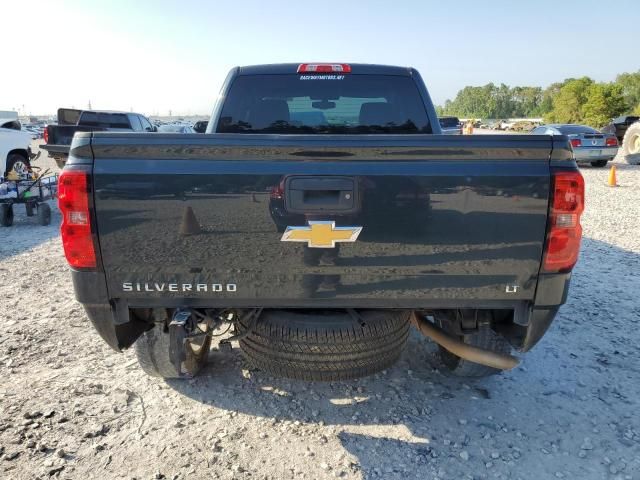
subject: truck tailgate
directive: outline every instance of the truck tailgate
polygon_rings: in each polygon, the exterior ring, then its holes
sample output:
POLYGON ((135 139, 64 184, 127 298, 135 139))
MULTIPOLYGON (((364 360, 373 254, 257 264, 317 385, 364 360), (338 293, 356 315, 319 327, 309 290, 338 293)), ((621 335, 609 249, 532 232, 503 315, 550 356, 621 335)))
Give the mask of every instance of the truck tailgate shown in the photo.
POLYGON ((504 135, 462 137, 429 135, 301 136, 232 134, 184 135, 94 133, 92 138, 95 211, 100 251, 111 298, 124 298, 131 306, 146 306, 162 298, 162 306, 190 299, 190 305, 227 306, 332 306, 438 307, 476 305, 474 298, 489 302, 515 302, 534 298, 545 238, 550 181, 551 136, 504 135), (363 227, 356 241, 331 248, 310 248, 306 242, 283 242, 285 227, 305 227, 308 221, 330 221, 338 227, 363 227), (354 201, 344 210, 332 203, 333 190, 352 193, 354 201), (314 192, 318 179, 334 186, 314 192), (308 199, 297 207, 292 203, 295 196, 308 199), (324 211, 313 208, 314 201, 330 207, 324 211), (309 192, 296 192, 297 184, 309 192))
POLYGON ((59 153, 68 153, 74 134, 80 132, 84 132, 101 131, 105 129, 97 127, 70 125, 47 125, 47 144, 43 145, 43 148, 52 152, 59 153))

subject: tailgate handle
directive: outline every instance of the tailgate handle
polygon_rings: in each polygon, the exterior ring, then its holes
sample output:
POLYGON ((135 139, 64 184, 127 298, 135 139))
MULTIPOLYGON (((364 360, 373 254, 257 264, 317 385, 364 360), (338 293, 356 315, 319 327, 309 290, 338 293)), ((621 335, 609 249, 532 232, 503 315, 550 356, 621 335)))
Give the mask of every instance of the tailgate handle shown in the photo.
POLYGON ((339 212, 344 213, 354 210, 356 206, 356 182, 354 178, 329 176, 323 177, 294 177, 287 178, 285 185, 285 197, 287 210, 300 213, 321 212, 339 212))

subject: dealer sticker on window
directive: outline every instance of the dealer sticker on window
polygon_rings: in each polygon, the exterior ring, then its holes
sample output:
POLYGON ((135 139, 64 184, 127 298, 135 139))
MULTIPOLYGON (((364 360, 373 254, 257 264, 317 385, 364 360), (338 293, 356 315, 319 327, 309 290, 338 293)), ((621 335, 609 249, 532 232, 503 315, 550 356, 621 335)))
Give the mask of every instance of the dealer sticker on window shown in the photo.
POLYGON ((301 75, 299 80, 343 80, 345 77, 345 75, 301 75))

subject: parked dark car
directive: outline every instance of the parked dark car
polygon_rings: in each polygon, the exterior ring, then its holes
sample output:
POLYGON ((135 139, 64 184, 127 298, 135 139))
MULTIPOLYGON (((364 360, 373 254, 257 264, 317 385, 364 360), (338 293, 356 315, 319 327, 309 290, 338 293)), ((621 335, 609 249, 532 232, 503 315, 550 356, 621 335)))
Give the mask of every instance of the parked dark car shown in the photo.
POLYGON ((517 365, 511 350, 527 351, 541 339, 567 297, 572 270, 580 249, 584 186, 566 135, 444 136, 427 90, 417 70, 405 67, 337 64, 282 64, 233 68, 227 78, 209 124, 210 135, 186 135, 107 132, 77 133, 59 183, 62 241, 72 272, 75 293, 101 337, 117 351, 134 346, 143 371, 161 377, 191 377, 208 359, 212 332, 226 322, 234 324, 234 336, 219 343, 222 352, 236 341, 251 365, 273 374, 308 380, 337 380, 370 374, 393 364, 403 350, 411 325, 440 344, 441 361, 454 375, 486 376, 517 365), (136 195, 121 195, 133 187, 136 195))
POLYGON ((208 124, 208 120, 203 120, 205 121, 198 121, 194 123, 193 128, 196 133, 205 133, 207 129, 208 124))
POLYGON ((615 157, 618 151, 618 141, 614 135, 601 133, 597 130, 585 125, 569 124, 549 124, 534 128, 530 133, 540 135, 566 135, 569 139, 577 164, 583 164, 588 163, 595 167, 604 167, 611 160, 615 157))
POLYGON ((155 132, 156 128, 144 115, 128 112, 83 110, 60 108, 58 112, 58 125, 46 125, 43 134, 45 144, 40 147, 48 152, 48 156, 53 158, 59 167, 63 168, 68 158, 70 145, 75 132, 111 131, 130 132, 155 132))
POLYGON ((451 135, 461 135, 463 132, 463 126, 458 117, 450 116, 444 116, 438 118, 441 128, 442 134, 451 135))
POLYGON ((628 116, 622 116, 612 119, 612 121, 601 130, 601 132, 615 135, 617 139, 619 144, 622 145, 624 138, 626 132, 629 126, 640 120, 639 116, 626 115, 628 116))
POLYGON ((616 117, 610 124, 604 127, 602 131, 616 136, 621 147, 621 153, 624 160, 631 164, 640 164, 640 116, 629 116, 616 117))

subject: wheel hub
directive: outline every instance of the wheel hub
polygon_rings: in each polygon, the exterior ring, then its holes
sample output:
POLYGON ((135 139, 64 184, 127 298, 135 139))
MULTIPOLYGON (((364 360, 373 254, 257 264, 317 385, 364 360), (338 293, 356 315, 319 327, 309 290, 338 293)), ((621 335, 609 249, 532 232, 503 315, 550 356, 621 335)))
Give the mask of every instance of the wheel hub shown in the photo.
POLYGON ((21 176, 27 175, 29 172, 29 170, 25 163, 21 161, 18 161, 14 163, 13 167, 13 171, 17 174, 21 176))

